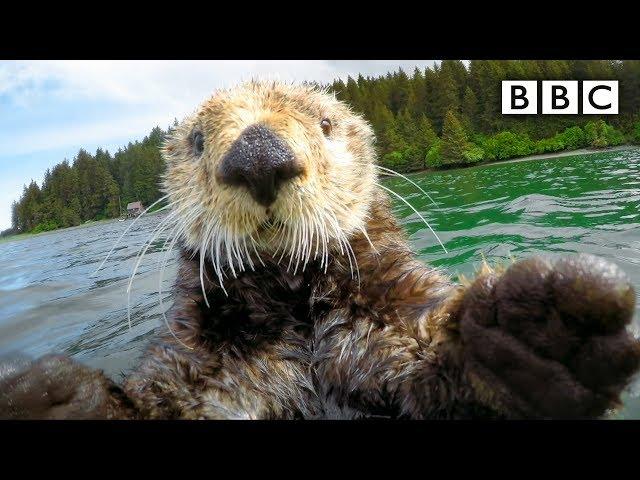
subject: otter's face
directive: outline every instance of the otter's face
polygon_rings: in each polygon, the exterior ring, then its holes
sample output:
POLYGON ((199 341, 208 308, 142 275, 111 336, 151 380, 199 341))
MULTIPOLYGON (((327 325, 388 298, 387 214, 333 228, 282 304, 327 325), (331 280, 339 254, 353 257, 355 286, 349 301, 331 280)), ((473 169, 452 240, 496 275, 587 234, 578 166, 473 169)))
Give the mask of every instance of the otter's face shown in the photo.
POLYGON ((173 205, 173 215, 180 219, 178 231, 187 248, 210 259, 219 274, 226 264, 234 272, 266 254, 279 259, 287 257, 290 265, 303 266, 311 259, 319 257, 324 264, 331 253, 349 251, 348 239, 357 231, 363 230, 376 179, 372 130, 364 120, 335 98, 312 87, 253 82, 230 90, 220 91, 201 105, 198 111, 177 127, 162 150, 168 167, 162 184, 173 205))

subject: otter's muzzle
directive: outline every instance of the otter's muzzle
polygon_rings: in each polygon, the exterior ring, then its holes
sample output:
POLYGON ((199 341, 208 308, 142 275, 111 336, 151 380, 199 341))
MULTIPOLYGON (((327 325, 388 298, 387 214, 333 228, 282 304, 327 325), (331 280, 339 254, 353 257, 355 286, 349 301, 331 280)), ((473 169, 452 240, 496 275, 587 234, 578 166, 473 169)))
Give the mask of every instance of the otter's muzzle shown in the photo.
POLYGON ((301 174, 302 169, 288 145, 277 135, 264 125, 257 124, 246 128, 231 146, 229 150, 221 160, 216 176, 220 183, 230 185, 241 186, 247 188, 257 203, 267 207, 275 201, 279 189, 283 183, 301 174))

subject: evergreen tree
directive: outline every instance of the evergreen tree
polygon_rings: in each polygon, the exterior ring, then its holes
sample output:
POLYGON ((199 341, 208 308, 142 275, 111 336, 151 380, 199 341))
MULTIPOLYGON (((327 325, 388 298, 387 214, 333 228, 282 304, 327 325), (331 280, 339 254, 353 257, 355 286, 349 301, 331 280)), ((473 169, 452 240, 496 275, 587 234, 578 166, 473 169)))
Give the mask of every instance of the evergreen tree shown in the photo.
POLYGON ((453 110, 449 110, 445 117, 443 129, 441 151, 440 149, 443 164, 447 165, 461 163, 463 162, 464 154, 467 147, 468 140, 467 135, 461 123, 453 110))
POLYGON ((434 86, 433 95, 432 106, 435 116, 434 124, 437 130, 441 131, 443 127, 445 115, 450 111, 458 112, 460 108, 460 102, 459 91, 460 87, 456 81, 455 75, 451 68, 443 68, 436 70, 437 73, 436 82, 434 86))
POLYGON ((425 155, 437 139, 437 136, 431 122, 424 113, 422 114, 418 126, 418 137, 416 143, 421 149, 425 155))
POLYGON ((401 120, 396 119, 398 118, 391 117, 387 123, 384 132, 384 140, 388 150, 401 152, 409 146, 403 135, 400 126, 401 120))
POLYGON ((476 127, 476 120, 478 112, 478 103, 477 98, 471 87, 467 86, 464 95, 462 103, 462 116, 461 120, 467 132, 470 133, 474 131, 476 127))
POLYGON ((410 89, 409 78, 401 68, 393 78, 393 82, 389 100, 389 107, 392 113, 397 114, 406 108, 410 95, 410 89))
POLYGON ((12 226, 11 230, 17 232, 19 227, 18 227, 20 222, 19 211, 18 212, 19 205, 18 201, 13 201, 11 207, 11 218, 12 226))

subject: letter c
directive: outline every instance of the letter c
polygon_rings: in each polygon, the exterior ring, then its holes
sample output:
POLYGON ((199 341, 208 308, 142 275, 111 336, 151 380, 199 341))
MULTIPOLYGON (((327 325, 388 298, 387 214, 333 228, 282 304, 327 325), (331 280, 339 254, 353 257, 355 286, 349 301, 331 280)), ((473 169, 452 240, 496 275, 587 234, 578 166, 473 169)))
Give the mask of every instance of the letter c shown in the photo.
POLYGON ((610 108, 611 108, 612 104, 610 103, 604 106, 595 103, 594 98, 593 99, 594 93, 598 90, 606 90, 610 91, 612 90, 610 86, 602 85, 600 85, 595 87, 590 91, 588 96, 588 100, 592 107, 599 110, 606 110, 610 108))

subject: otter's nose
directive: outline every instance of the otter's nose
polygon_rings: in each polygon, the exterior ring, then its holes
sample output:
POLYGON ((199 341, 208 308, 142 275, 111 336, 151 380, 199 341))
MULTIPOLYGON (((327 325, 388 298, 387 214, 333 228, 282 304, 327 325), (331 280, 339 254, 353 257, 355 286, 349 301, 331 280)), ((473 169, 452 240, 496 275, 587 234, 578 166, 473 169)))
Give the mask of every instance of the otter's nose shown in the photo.
POLYGON ((267 207, 275 201, 279 188, 284 182, 301 174, 302 170, 291 150, 281 138, 264 125, 257 124, 246 128, 233 144, 221 160, 217 173, 218 181, 225 184, 243 186, 247 188, 256 202, 267 207))

